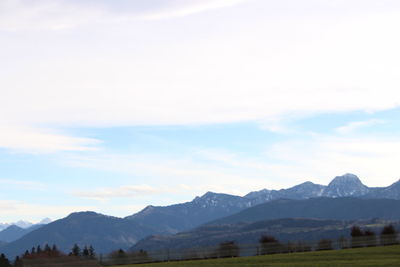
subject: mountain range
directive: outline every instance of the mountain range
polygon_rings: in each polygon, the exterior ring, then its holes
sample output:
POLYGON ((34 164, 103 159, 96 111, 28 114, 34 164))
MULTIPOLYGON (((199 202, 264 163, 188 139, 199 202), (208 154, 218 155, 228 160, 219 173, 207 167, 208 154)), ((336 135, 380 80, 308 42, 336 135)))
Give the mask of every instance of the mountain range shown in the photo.
POLYGON ((0 232, 0 241, 7 243, 8 243, 12 242, 33 231, 43 226, 45 224, 35 224, 27 228, 22 228, 16 225, 12 225, 1 231, 0 232))
POLYGON ((243 197, 250 199, 258 204, 277 199, 304 199, 320 197, 329 197, 333 198, 344 197, 380 198, 395 199, 400 199, 400 180, 387 187, 368 187, 362 183, 360 179, 356 175, 348 173, 344 175, 335 177, 327 186, 323 185, 315 184, 309 181, 295 186, 288 189, 274 190, 270 190, 264 189, 260 191, 252 192, 243 197))
POLYGON ((370 224, 376 227, 379 220, 390 221, 400 221, 400 200, 386 199, 366 199, 350 197, 334 198, 321 197, 302 200, 279 199, 260 204, 231 215, 210 222, 200 227, 173 235, 161 236, 154 235, 140 241, 130 249, 135 250, 157 250, 167 248, 186 248, 214 246, 226 240, 233 240, 243 243, 257 243, 257 239, 263 234, 271 234, 283 241, 294 240, 305 240, 327 238, 336 238, 342 235, 348 236, 350 227, 356 223, 360 225, 370 224))
MULTIPOLYGON (((74 213, 65 218, 53 222, 27 234, 15 241, 3 246, 0 250, 14 256, 23 252, 33 246, 56 243, 62 250, 67 251, 76 243, 83 245, 92 245, 100 252, 107 252, 120 248, 127 249, 146 236, 157 234, 174 234, 194 228, 209 222, 257 207, 257 205, 281 199, 292 200, 305 200, 315 198, 331 198, 354 197, 367 199, 374 198, 384 198, 396 200, 400 200, 400 180, 389 187, 371 188, 363 185, 359 178, 352 174, 345 174, 334 178, 327 186, 306 182, 288 189, 274 190, 265 189, 250 193, 242 197, 232 195, 209 192, 200 197, 196 197, 192 201, 168 206, 148 206, 140 212, 124 218, 118 218, 91 212, 84 212, 74 213)), ((302 217, 303 213, 299 212, 298 216, 302 217)), ((329 210, 328 205, 323 208, 329 210)), ((376 211, 371 211, 372 215, 376 211)))
MULTIPOLYGON (((11 223, 0 223, 0 231, 1 231, 13 225, 17 226, 24 229, 29 228, 34 225, 35 225, 35 223, 29 222, 30 221, 19 220, 19 221, 11 223)), ((47 218, 44 218, 44 219, 37 223, 36 224, 39 225, 47 224, 51 222, 51 219, 47 218)))

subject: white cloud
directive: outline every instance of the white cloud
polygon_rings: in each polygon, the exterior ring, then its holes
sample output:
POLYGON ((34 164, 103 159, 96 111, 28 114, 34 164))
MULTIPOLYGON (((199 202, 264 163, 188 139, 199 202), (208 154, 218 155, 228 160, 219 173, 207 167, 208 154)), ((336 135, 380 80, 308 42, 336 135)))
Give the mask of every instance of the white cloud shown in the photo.
MULTIPOLYGON (((399 82, 398 78, 400 55, 397 48, 400 44, 400 37, 393 35, 400 20, 398 15, 377 16, 360 16, 359 20, 343 19, 338 21, 322 20, 313 17, 296 20, 276 21, 269 17, 263 22, 243 21, 231 22, 233 14, 221 21, 211 18, 216 27, 212 29, 201 26, 198 21, 187 18, 184 23, 173 22, 166 24, 162 22, 152 22, 148 24, 123 23, 117 27, 109 26, 93 35, 88 34, 87 30, 77 29, 73 34, 80 36, 79 41, 63 35, 59 41, 55 36, 42 34, 35 48, 24 47, 19 39, 16 46, 4 40, 5 46, 10 48, 4 56, 11 63, 1 66, 8 74, 1 77, 3 97, 0 101, 2 113, 9 114, 10 119, 26 123, 98 125, 179 124, 218 123, 281 118, 291 114, 311 114, 327 112, 344 112, 358 110, 376 111, 397 107, 400 103, 399 82), (206 38, 202 38, 197 31, 203 31, 206 38)), ((280 125, 276 123, 272 128, 278 131, 280 125)))
POLYGON ((216 9, 233 6, 248 0, 193 0, 189 1, 175 1, 175 5, 165 10, 144 15, 143 18, 145 19, 154 20, 170 18, 175 17, 181 17, 210 10, 216 9))
POLYGON ((296 140, 283 142, 274 144, 267 152, 267 157, 275 163, 271 165, 271 173, 289 180, 290 181, 301 179, 310 179, 326 185, 334 176, 346 173, 353 173, 357 175, 369 186, 387 186, 398 180, 399 170, 396 163, 400 160, 397 152, 400 148, 400 142, 399 138, 387 137, 383 140, 382 137, 367 137, 349 138, 329 136, 320 136, 305 140, 296 140))
POLYGON ((337 128, 336 131, 341 134, 349 134, 354 132, 362 128, 376 125, 386 123, 383 120, 371 119, 372 120, 351 122, 343 126, 337 128))
POLYGON ((251 157, 225 151, 211 150, 197 150, 192 153, 179 156, 169 155, 109 155, 71 158, 68 164, 72 166, 126 173, 133 175, 139 179, 148 181, 150 185, 143 187, 130 187, 124 186, 112 188, 105 188, 80 194, 80 196, 98 199, 109 199, 118 197, 141 196, 152 194, 158 197, 176 192, 190 196, 201 195, 207 191, 211 191, 242 195, 252 191, 264 188, 273 189, 278 189, 290 187, 308 180, 326 185, 335 176, 350 172, 357 175, 369 186, 386 186, 398 180, 398 172, 397 163, 400 159, 396 153, 400 148, 400 139, 389 137, 384 140, 376 137, 347 138, 341 137, 316 135, 308 138, 276 143, 271 146, 264 155, 255 155, 251 157))
POLYGON ((20 190, 20 189, 31 190, 44 190, 48 187, 45 184, 35 181, 20 180, 8 179, 4 179, 0 178, 0 185, 2 185, 2 188, 9 186, 14 187, 20 190))
POLYGON ((89 191, 82 191, 74 192, 73 195, 85 198, 104 201, 114 198, 136 198, 141 196, 145 196, 175 191, 173 189, 163 188, 146 185, 124 185, 126 186, 103 188, 96 189, 92 189, 89 191))
MULTIPOLYGON (((177 155, 125 154, 112 154, 80 156, 72 156, 63 163, 74 167, 87 168, 91 168, 104 171, 110 171, 116 173, 122 173, 131 175, 132 179, 136 179, 140 181, 146 180, 148 184, 147 193, 151 192, 157 195, 166 195, 172 192, 177 192, 190 198, 196 195, 201 195, 208 191, 213 191, 241 195, 268 185, 276 185, 272 180, 266 185, 265 176, 259 169, 250 169, 258 165, 251 163, 243 163, 235 166, 236 159, 222 163, 220 159, 214 159, 208 156, 194 152, 194 154, 177 155)), ((90 192, 84 193, 80 192, 78 195, 99 198, 115 197, 120 193, 127 196, 140 188, 132 188, 121 186, 122 187, 109 188, 97 190, 91 194, 90 192)))
POLYGON ((0 29, 11 31, 28 30, 63 30, 91 24, 103 25, 135 20, 158 20, 185 16, 210 10, 233 6, 247 0, 173 0, 175 1, 155 0, 146 2, 134 0, 132 1, 116 0, 112 1, 102 0, 95 1, 81 0, 79 1, 69 0, 3 0, 0 3, 0 29))
POLYGON ((0 30, 16 31, 21 30, 28 30, 32 29, 37 30, 47 29, 51 30, 64 29, 78 26, 79 25, 87 23, 94 19, 99 20, 104 15, 102 10, 96 7, 88 7, 70 4, 66 1, 58 0, 2 0, 0 3, 0 30))
POLYGON ((32 153, 51 153, 61 151, 91 151, 97 149, 96 145, 98 145, 101 141, 94 139, 68 136, 57 132, 53 130, 32 128, 33 127, 12 127, 0 126, 0 148, 4 148, 13 151, 32 153))
POLYGON ((47 217, 51 216, 55 218, 60 218, 64 217, 73 212, 81 211, 85 211, 96 210, 96 207, 90 206, 78 206, 80 205, 73 206, 54 204, 55 205, 47 204, 36 204, 31 202, 29 203, 23 201, 11 200, 0 200, 0 209, 2 212, 2 216, 3 216, 11 221, 15 220, 15 221, 23 219, 21 216, 30 221, 39 221, 47 217))
POLYGON ((70 27, 70 31, 60 33, 39 31, 34 34, 23 31, 1 37, 0 41, 5 48, 1 51, 0 76, 1 86, 0 113, 8 115, 0 117, 0 124, 34 125, 30 137, 23 137, 24 131, 9 130, 0 146, 15 149, 35 151, 86 150, 91 148, 94 140, 90 139, 49 133, 50 129, 73 126, 181 125, 255 121, 274 122, 263 125, 271 131, 288 132, 281 122, 286 116, 335 112, 384 110, 400 106, 399 60, 400 37, 394 34, 400 21, 399 10, 394 2, 387 8, 373 9, 373 3, 339 1, 333 11, 328 0, 316 5, 314 0, 305 2, 243 1, 227 0, 209 1, 158 1, 137 1, 138 8, 122 8, 113 1, 102 1, 91 7, 84 1, 62 1, 56 0, 16 1, 1 1, 3 25, 16 23, 15 29, 33 26, 70 27), (203 12, 196 16, 187 16, 178 20, 160 21, 148 21, 124 20, 132 12, 139 15, 164 14, 158 16, 184 15, 191 12, 233 5, 228 11, 222 8, 218 15, 203 12), (86 20, 103 21, 101 26, 76 27, 75 23, 82 25, 86 20), (119 21, 115 24, 107 21, 116 17, 119 21), (20 138, 14 138, 12 131, 17 131, 20 138), (290 9, 288 15, 288 5, 301 9, 290 9), (46 125, 49 129, 40 129, 41 125, 46 125), (308 9, 315 11, 311 17, 308 9), (24 139, 34 141, 19 143, 24 139))

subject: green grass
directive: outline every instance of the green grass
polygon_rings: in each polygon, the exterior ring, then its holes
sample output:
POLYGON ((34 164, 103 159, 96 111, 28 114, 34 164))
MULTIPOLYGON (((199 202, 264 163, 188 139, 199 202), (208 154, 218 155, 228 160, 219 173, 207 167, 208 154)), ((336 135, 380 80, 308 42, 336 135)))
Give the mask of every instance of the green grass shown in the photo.
POLYGON ((125 265, 124 267, 185 267, 226 267, 224 266, 242 267, 317 267, 400 267, 400 246, 390 246, 386 247, 364 248, 354 249, 350 249, 335 251, 327 251, 300 253, 268 255, 263 256, 221 259, 203 260, 159 263, 135 265, 125 265))

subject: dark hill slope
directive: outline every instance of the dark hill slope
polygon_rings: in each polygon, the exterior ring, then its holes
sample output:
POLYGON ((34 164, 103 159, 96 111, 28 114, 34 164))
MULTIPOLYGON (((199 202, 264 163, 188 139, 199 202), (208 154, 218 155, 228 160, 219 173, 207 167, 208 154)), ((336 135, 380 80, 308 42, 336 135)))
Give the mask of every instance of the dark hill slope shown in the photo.
POLYGON ((350 228, 355 224, 362 226, 368 226, 369 229, 376 230, 383 226, 385 222, 378 220, 356 221, 325 220, 315 219, 277 219, 275 220, 261 221, 253 223, 241 223, 221 225, 205 225, 189 231, 169 236, 152 236, 138 242, 131 250, 138 250, 143 249, 149 251, 155 251, 162 250, 167 248, 181 250, 193 248, 203 248, 217 246, 222 242, 232 240, 240 244, 257 244, 262 235, 269 235, 273 236, 282 242, 299 240, 304 241, 316 241, 323 238, 336 239, 341 236, 350 237, 350 228))
POLYGON ((44 225, 37 224, 27 228, 22 228, 18 226, 14 225, 12 225, 8 227, 0 232, 0 241, 2 241, 8 243, 12 242, 20 238, 28 233, 33 231, 43 226, 44 225))
POLYGON ((27 234, 18 240, 6 245, 0 249, 0 252, 5 253, 8 257, 13 258, 18 254, 22 254, 26 250, 38 245, 55 244, 63 251, 68 252, 76 242, 79 246, 92 245, 98 253, 110 252, 110 251, 121 248, 125 249, 128 248, 138 241, 151 233, 152 234, 157 231, 146 226, 135 223, 135 222, 92 212, 80 212, 74 213, 65 218, 53 222, 27 234))
POLYGON ((243 222, 252 222, 282 218, 312 218, 325 219, 348 220, 356 220, 378 218, 392 220, 400 220, 400 200, 382 199, 337 198, 314 198, 303 200, 278 200, 265 203, 252 207, 230 216, 210 222, 210 224, 229 224, 243 222))
POLYGON ((161 207, 149 206, 143 210, 131 216, 126 217, 125 219, 141 224, 156 228, 165 233, 175 233, 193 228, 212 220, 233 214, 244 209, 252 206, 250 200, 237 196, 209 192, 204 195, 196 198, 190 202, 161 207))

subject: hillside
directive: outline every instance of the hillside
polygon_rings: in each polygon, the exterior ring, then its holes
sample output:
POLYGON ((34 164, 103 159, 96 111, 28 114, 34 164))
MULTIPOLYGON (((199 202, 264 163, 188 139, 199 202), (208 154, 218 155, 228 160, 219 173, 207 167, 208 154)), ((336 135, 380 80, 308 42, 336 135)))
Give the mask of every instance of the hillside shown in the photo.
MULTIPOLYGON (((159 229, 160 232, 172 234, 188 230, 219 218, 225 217, 254 206, 271 201, 282 199, 302 200, 321 197, 333 198, 350 197, 400 199, 400 182, 397 182, 388 187, 376 188, 370 188, 364 185, 356 175, 350 174, 335 177, 327 186, 315 184, 311 182, 306 182, 287 189, 275 190, 264 189, 259 191, 251 192, 243 197, 225 194, 209 192, 200 197, 197 197, 189 202, 167 206, 149 206, 137 213, 125 218, 135 222, 159 229)), ((354 217, 346 219, 358 219, 354 217)), ((282 218, 279 216, 273 218, 282 218)), ((263 218, 266 219, 274 219, 272 218, 263 218)))
POLYGON ((252 206, 251 201, 244 199, 240 197, 226 194, 221 194, 210 192, 208 192, 200 197, 196 197, 193 201, 184 203, 162 207, 149 206, 138 213, 131 216, 126 217, 126 219, 145 225, 156 228, 165 233, 175 233, 192 228, 212 220, 233 214, 244 209, 252 206))
POLYGON ((28 233, 40 228, 41 227, 44 225, 37 224, 35 225, 33 225, 27 228, 22 228, 16 225, 12 225, 8 227, 0 232, 0 241, 2 241, 8 243, 12 242, 20 238, 28 233))
POLYGON ((121 248, 125 249, 130 247, 140 239, 150 234, 157 232, 157 229, 152 229, 144 225, 140 225, 132 221, 91 212, 81 212, 79 213, 74 213, 65 218, 53 222, 27 234, 18 240, 7 245, 1 248, 1 252, 6 254, 10 258, 14 258, 17 254, 21 254, 26 250, 38 245, 52 244, 56 244, 58 248, 65 252, 69 251, 76 242, 81 246, 88 245, 93 245, 98 253, 102 253, 121 248))
MULTIPOLYGON (((214 259, 189 261, 141 264, 140 267, 241 267, 245 266, 258 267, 310 267, 310 266, 325 267, 398 267, 400 260, 400 246, 388 246, 386 247, 360 248, 354 249, 337 250, 299 253, 281 254, 247 257, 236 258, 214 259)), ((125 265, 122 267, 135 267, 138 265, 125 265)))
POLYGON ((312 218, 325 219, 348 220, 357 220, 378 218, 392 220, 400 220, 400 200, 384 199, 364 199, 345 197, 347 198, 317 198, 302 200, 277 200, 261 204, 242 211, 236 214, 229 216, 210 222, 210 224, 229 224, 243 222, 252 222, 282 218, 312 218))
POLYGON ((140 241, 130 249, 133 251, 137 251, 141 249, 148 251, 155 251, 162 250, 166 248, 179 250, 191 248, 202 248, 218 246, 222 242, 233 240, 239 244, 257 244, 262 235, 268 235, 273 236, 282 242, 293 241, 316 241, 325 238, 335 240, 342 236, 350 237, 350 230, 353 225, 357 225, 367 227, 372 230, 378 231, 387 221, 378 220, 354 221, 327 220, 315 219, 297 219, 292 218, 288 219, 278 219, 274 220, 260 221, 253 223, 242 223, 218 225, 207 225, 199 227, 190 231, 184 232, 169 236, 151 236, 140 241))

